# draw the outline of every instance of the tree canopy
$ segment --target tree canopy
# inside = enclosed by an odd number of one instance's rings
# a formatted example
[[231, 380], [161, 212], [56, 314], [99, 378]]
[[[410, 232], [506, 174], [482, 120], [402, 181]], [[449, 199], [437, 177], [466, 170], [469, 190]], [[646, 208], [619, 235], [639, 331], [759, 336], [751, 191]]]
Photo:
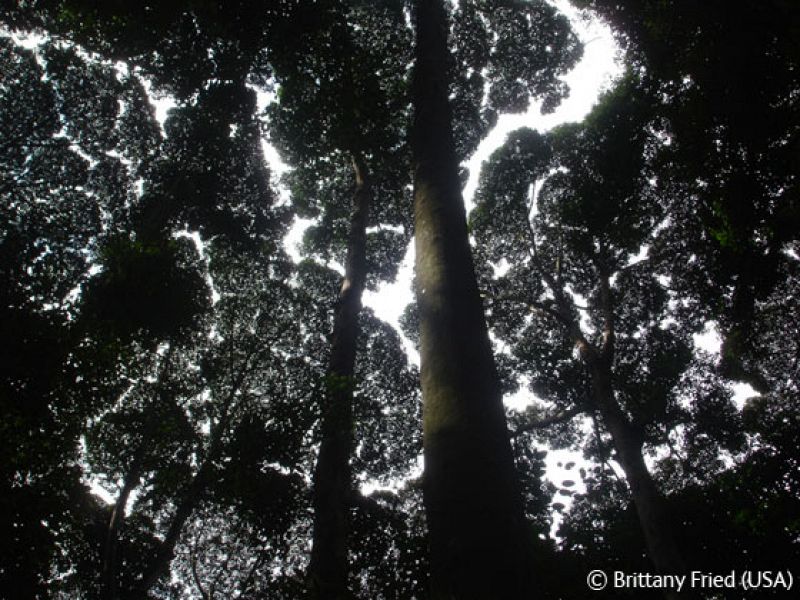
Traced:
[[[618, 40], [624, 70], [580, 122], [514, 131], [483, 165], [472, 213], [463, 208], [464, 165], [503, 113], [555, 109], [570, 93], [563, 77], [591, 50], [556, 6], [543, 0], [383, 0], [120, 2], [21, 2], [0, 10], [0, 454], [0, 596], [11, 598], [485, 599], [590, 597], [585, 575], [593, 570], [653, 573], [799, 572], [800, 288], [798, 10], [786, 3], [572, 0], [585, 17], [605, 22]], [[363, 305], [362, 294], [395, 281], [413, 238], [416, 299], [397, 330]], [[609, 589], [606, 597], [678, 597], [675, 590]], [[549, 453], [571, 450], [567, 477], [554, 481]], [[785, 588], [736, 590], [744, 598], [781, 597]], [[278, 179], [265, 156], [267, 143], [288, 167]], [[307, 223], [296, 259], [287, 244], [299, 223]], [[512, 393], [527, 395], [528, 408], [514, 411], [502, 403]], [[699, 342], [710, 330], [719, 334], [719, 350]], [[733, 390], [746, 382], [753, 393], [742, 401]], [[172, 107], [158, 120], [156, 104], [166, 98]]]

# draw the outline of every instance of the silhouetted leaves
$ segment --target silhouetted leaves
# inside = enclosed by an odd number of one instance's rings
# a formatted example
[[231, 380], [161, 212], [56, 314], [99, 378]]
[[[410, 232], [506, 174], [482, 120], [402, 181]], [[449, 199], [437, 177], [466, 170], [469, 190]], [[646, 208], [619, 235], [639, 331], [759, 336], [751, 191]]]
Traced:
[[[354, 179], [351, 158], [357, 152], [368, 162], [374, 199], [367, 234], [368, 288], [393, 280], [411, 237], [408, 75], [413, 44], [404, 1], [70, 2], [18, 3], [0, 10], [3, 26], [45, 33], [24, 46], [0, 34], [0, 419], [2, 461], [0, 595], [13, 597], [99, 597], [106, 592], [102, 568], [113, 507], [97, 497], [99, 486], [117, 499], [128, 481], [132, 490], [117, 535], [116, 585], [121, 592], [133, 591], [157, 555], [172, 524], [181, 520], [171, 567], [151, 589], [151, 597], [297, 598], [301, 594], [311, 520], [308, 484], [319, 437], [320, 392], [324, 384], [334, 306], [342, 276], [327, 267], [344, 264]], [[609, 21], [627, 53], [628, 73], [585, 120], [546, 132], [517, 130], [489, 161], [470, 223], [488, 318], [503, 351], [497, 362], [507, 393], [526, 387], [542, 400], [510, 420], [543, 597], [582, 597], [582, 574], [594, 568], [648, 571], [629, 491], [609, 467], [615, 457], [607, 431], [591, 404], [591, 378], [563, 324], [574, 320], [590, 344], [603, 344], [603, 278], [613, 299], [615, 400], [634, 426], [680, 528], [689, 565], [708, 572], [783, 567], [798, 561], [798, 242], [798, 12], [781, 0], [754, 2], [577, 1]], [[532, 100], [551, 112], [568, 92], [561, 78], [584, 51], [563, 17], [546, 1], [462, 0], [452, 8], [451, 100], [458, 156], [466, 159], [502, 112], [525, 110]], [[408, 363], [396, 332], [365, 310], [356, 377], [353, 468], [358, 483], [395, 485], [414, 469], [421, 444], [417, 372]], [[352, 588], [370, 599], [425, 596], [428, 549], [418, 481], [407, 481], [397, 490], [353, 495]], [[581, 448], [591, 460], [557, 488], [543, 482], [543, 445]], [[274, 192], [260, 141], [267, 137], [288, 164], [289, 203]], [[294, 266], [282, 246], [294, 214], [316, 219], [304, 238], [305, 261]], [[714, 320], [724, 339], [720, 359], [698, 353], [691, 336]], [[749, 381], [762, 393], [737, 409], [725, 378]], [[561, 549], [545, 539], [551, 507], [564, 513]], [[161, 128], [150, 100], [161, 93], [177, 101]], [[402, 319], [411, 340], [419, 329], [413, 304]], [[256, 90], [272, 95], [263, 115]]]

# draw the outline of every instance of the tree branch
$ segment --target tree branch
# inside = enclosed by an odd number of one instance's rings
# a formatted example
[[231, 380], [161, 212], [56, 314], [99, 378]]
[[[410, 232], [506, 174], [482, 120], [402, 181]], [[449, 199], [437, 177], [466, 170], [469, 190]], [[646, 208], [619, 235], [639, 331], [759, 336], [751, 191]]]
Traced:
[[250, 348], [238, 372], [224, 401], [219, 420], [212, 427], [210, 433], [210, 441], [205, 459], [192, 479], [178, 504], [165, 536], [137, 586], [136, 593], [144, 598], [161, 575], [167, 570], [174, 555], [175, 548], [185, 523], [192, 514], [206, 489], [214, 466], [222, 451], [224, 436], [230, 424], [232, 408], [237, 394], [244, 382], [252, 367], [250, 360], [256, 353], [256, 348]]
[[[103, 598], [114, 600], [117, 595], [117, 556], [119, 531], [125, 519], [125, 509], [132, 492], [139, 485], [145, 461], [152, 442], [153, 430], [156, 424], [153, 413], [156, 400], [152, 398], [145, 412], [145, 421], [142, 436], [128, 471], [124, 479], [123, 486], [113, 508], [107, 527], [103, 552], [102, 572], [103, 584]], [[166, 352], [163, 358], [156, 381], [157, 392], [155, 396], [160, 400], [164, 400], [164, 381], [170, 370], [174, 347], [174, 343], [170, 341]]]
[[546, 428], [558, 424], [563, 423], [568, 421], [577, 415], [587, 411], [587, 407], [580, 405], [572, 408], [561, 413], [553, 415], [534, 421], [523, 424], [510, 434], [511, 439], [514, 439], [525, 433], [533, 430]]
[[203, 600], [210, 600], [210, 596], [204, 589], [197, 570], [197, 557], [196, 553], [197, 545], [195, 540], [192, 545], [190, 553], [190, 559], [191, 571], [194, 582]]
[[615, 348], [615, 323], [614, 314], [613, 297], [610, 286], [608, 273], [605, 267], [600, 267], [600, 296], [601, 308], [603, 316], [603, 335], [600, 353], [602, 360], [609, 364], [612, 362]]

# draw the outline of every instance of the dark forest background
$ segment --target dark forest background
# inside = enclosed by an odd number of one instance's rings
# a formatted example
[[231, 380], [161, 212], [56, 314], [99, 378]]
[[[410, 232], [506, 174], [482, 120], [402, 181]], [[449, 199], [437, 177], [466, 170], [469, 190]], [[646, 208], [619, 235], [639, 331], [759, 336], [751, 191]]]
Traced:
[[[461, 199], [465, 162], [502, 113], [524, 111], [533, 100], [550, 112], [570, 93], [561, 79], [585, 52], [566, 18], [545, 0], [332, 0], [105, 2], [43, 0], [11, 3], [0, 16], [0, 598], [396, 599], [658, 598], [658, 590], [587, 590], [589, 570], [661, 573], [800, 569], [800, 8], [788, 0], [573, 0], [573, 4], [612, 27], [625, 69], [585, 119], [544, 132], [519, 129], [483, 165], [474, 210], [466, 216]], [[402, 317], [404, 333], [421, 351], [421, 372], [408, 358], [400, 334], [361, 305], [362, 294], [392, 280], [416, 233], [416, 300]], [[577, 449], [585, 458], [559, 486], [544, 479], [546, 449]], [[296, 218], [311, 219], [299, 262], [290, 259], [283, 241]], [[263, 155], [262, 138], [274, 145], [291, 168], [277, 185]], [[501, 398], [524, 388], [540, 399], [523, 412], [502, 409]], [[705, 352], [692, 341], [711, 322], [723, 340], [719, 355]], [[788, 597], [780, 588], [736, 592], [736, 598]], [[741, 406], [731, 400], [737, 381], [758, 392]], [[156, 121], [153, 98], [175, 101], [164, 123]], [[260, 110], [256, 91], [275, 98]], [[359, 492], [365, 481], [379, 485], [370, 495]], [[562, 514], [556, 538], [551, 531], [555, 511]], [[35, 31], [36, 45], [19, 42]]]

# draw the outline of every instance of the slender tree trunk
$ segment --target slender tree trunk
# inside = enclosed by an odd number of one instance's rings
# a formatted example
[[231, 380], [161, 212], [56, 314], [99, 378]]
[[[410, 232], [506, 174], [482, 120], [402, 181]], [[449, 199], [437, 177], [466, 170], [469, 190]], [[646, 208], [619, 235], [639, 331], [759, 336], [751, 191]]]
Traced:
[[311, 558], [308, 570], [309, 596], [315, 600], [339, 600], [354, 598], [348, 589], [348, 546], [349, 516], [352, 482], [350, 464], [353, 442], [353, 381], [362, 295], [366, 278], [366, 232], [371, 195], [366, 165], [360, 155], [354, 153], [353, 162], [356, 184], [353, 203], [344, 276], [336, 307], [321, 424], [322, 439], [314, 475], [314, 522]]
[[[651, 561], [659, 573], [674, 575], [686, 573], [685, 565], [673, 534], [673, 530], [664, 501], [645, 463], [642, 451], [642, 441], [634, 425], [621, 409], [614, 395], [612, 369], [615, 351], [615, 323], [614, 302], [607, 271], [599, 265], [600, 306], [603, 318], [602, 344], [599, 348], [589, 343], [583, 335], [573, 309], [560, 283], [551, 276], [545, 277], [556, 298], [561, 318], [567, 327], [569, 336], [576, 345], [589, 370], [595, 407], [599, 412], [616, 448], [618, 461], [624, 472], [637, 513]], [[664, 591], [665, 598], [679, 598], [677, 591]], [[693, 596], [691, 591], [686, 590], [679, 596], [685, 598]]]
[[[102, 595], [103, 600], [116, 600], [119, 595], [118, 587], [117, 556], [119, 532], [125, 518], [125, 509], [132, 492], [139, 485], [145, 460], [152, 440], [153, 430], [155, 424], [155, 409], [152, 403], [145, 412], [145, 422], [143, 436], [133, 458], [130, 468], [123, 483], [123, 487], [114, 505], [107, 529], [103, 556], [102, 571], [102, 580], [103, 584]], [[175, 346], [171, 339], [157, 378], [158, 394], [158, 401], [166, 402], [167, 398], [162, 387], [164, 380], [168, 373]]]
[[248, 357], [228, 395], [220, 419], [212, 429], [208, 453], [180, 500], [164, 538], [133, 592], [130, 598], [145, 600], [148, 596], [148, 592], [168, 569], [174, 556], [175, 548], [186, 522], [192, 514], [201, 500], [209, 484], [209, 479], [213, 471], [214, 463], [220, 457], [223, 446], [223, 438], [229, 426], [231, 415], [231, 409], [236, 393], [241, 386], [247, 371]]
[[465, 211], [461, 194], [448, 98], [448, 76], [447, 19], [442, 0], [416, 0], [415, 9], [417, 43], [413, 88], [414, 120], [412, 133], [414, 150], [416, 265], [420, 322], [425, 464], [424, 491], [431, 555], [431, 599], [531, 599], [528, 565], [529, 543], [497, 375], [476, 280], [467, 233]]
[[138, 485], [140, 479], [142, 463], [146, 452], [147, 439], [145, 440], [138, 449], [134, 457], [133, 462], [125, 478], [122, 488], [112, 511], [107, 528], [102, 567], [103, 595], [103, 600], [116, 600], [118, 594], [117, 583], [117, 551], [119, 530], [125, 515], [125, 509], [132, 492]]
[[208, 484], [208, 479], [214, 458], [209, 456], [198, 471], [180, 502], [172, 519], [164, 539], [159, 546], [154, 557], [148, 566], [139, 583], [134, 597], [145, 599], [149, 591], [167, 570], [174, 556], [175, 547], [186, 522], [197, 506]]
[[[642, 450], [643, 442], [635, 426], [623, 412], [614, 397], [612, 375], [612, 367], [615, 344], [615, 331], [614, 296], [611, 290], [608, 271], [601, 264], [599, 268], [600, 278], [599, 285], [601, 306], [603, 315], [603, 342], [599, 355], [595, 351], [589, 354], [590, 368], [597, 405], [614, 443], [620, 463], [625, 474], [637, 512], [651, 560], [658, 571], [664, 574], [685, 574], [686, 566], [674, 537], [673, 528], [665, 502], [646, 465]], [[664, 591], [665, 598], [678, 598], [677, 591]], [[688, 597], [694, 595], [687, 588], [680, 597]]]
[[[619, 461], [629, 486], [651, 560], [659, 573], [675, 575], [686, 573], [686, 567], [674, 537], [673, 530], [664, 501], [648, 469], [643, 456], [642, 443], [626, 416], [622, 413], [613, 396], [610, 368], [595, 364], [591, 369], [592, 381], [597, 405], [604, 422], [612, 437]], [[680, 595], [675, 591], [664, 591], [665, 598], [690, 597], [692, 592], [686, 591]]]

